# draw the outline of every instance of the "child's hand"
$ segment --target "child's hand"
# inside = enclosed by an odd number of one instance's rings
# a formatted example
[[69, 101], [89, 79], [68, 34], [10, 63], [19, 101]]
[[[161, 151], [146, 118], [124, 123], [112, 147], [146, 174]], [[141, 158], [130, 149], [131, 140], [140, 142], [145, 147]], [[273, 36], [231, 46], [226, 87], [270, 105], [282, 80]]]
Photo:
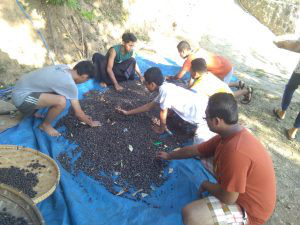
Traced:
[[144, 83], [145, 82], [145, 78], [143, 76], [139, 76], [141, 77], [139, 78], [141, 83]]
[[153, 131], [158, 134], [163, 134], [165, 132], [165, 128], [155, 125], [153, 125], [152, 128]]
[[92, 127], [97, 127], [101, 126], [101, 123], [98, 121], [93, 121], [93, 119], [89, 125]]
[[116, 84], [114, 86], [117, 92], [120, 92], [125, 89], [121, 86], [122, 85]]
[[166, 80], [171, 81], [169, 80], [174, 80], [174, 76], [172, 76], [168, 75], [167, 77], [166, 75]]

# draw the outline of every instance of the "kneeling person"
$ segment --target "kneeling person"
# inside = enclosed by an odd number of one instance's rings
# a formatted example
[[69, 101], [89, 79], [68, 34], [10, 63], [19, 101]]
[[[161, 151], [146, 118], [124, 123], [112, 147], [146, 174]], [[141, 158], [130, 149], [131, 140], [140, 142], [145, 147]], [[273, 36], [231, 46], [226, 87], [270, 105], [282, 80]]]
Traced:
[[52, 127], [51, 123], [64, 109], [66, 105], [66, 99], [71, 100], [71, 106], [73, 107], [75, 115], [79, 120], [93, 127], [101, 125], [98, 121], [94, 121], [82, 111], [78, 98], [78, 90], [76, 85], [84, 82], [94, 76], [94, 69], [93, 64], [89, 61], [80, 61], [72, 70], [66, 65], [55, 65], [36, 70], [22, 76], [20, 80], [17, 82], [12, 95], [12, 99], [14, 104], [18, 109], [21, 112], [26, 116], [34, 114], [39, 117], [41, 115], [35, 114], [38, 109], [48, 107], [50, 107], [46, 116], [43, 122], [40, 126], [41, 129], [51, 136], [59, 136], [60, 134], [57, 130]]
[[153, 128], [156, 133], [170, 132], [167, 127], [166, 123], [168, 111], [168, 109], [171, 109], [177, 114], [185, 121], [197, 126], [196, 135], [195, 133], [194, 142], [199, 143], [204, 141], [215, 135], [214, 133], [210, 132], [205, 121], [203, 119], [208, 100], [207, 96], [194, 93], [191, 91], [186, 89], [164, 81], [165, 80], [159, 68], [153, 67], [146, 71], [144, 75], [146, 83], [145, 84], [147, 88], [150, 92], [159, 91], [158, 95], [153, 101], [149, 103], [134, 109], [127, 111], [118, 108], [118, 112], [127, 115], [132, 115], [148, 111], [158, 104], [159, 104], [160, 108], [160, 126], [154, 126]]
[[144, 79], [140, 71], [135, 59], [133, 57], [133, 48], [135, 43], [138, 39], [131, 33], [124, 33], [122, 37], [122, 44], [116, 45], [110, 48], [105, 57], [99, 53], [95, 53], [92, 58], [93, 62], [97, 68], [97, 72], [96, 79], [99, 80], [101, 86], [113, 85], [117, 91], [120, 91], [124, 88], [118, 83], [127, 80], [134, 80], [135, 71], [143, 83]]

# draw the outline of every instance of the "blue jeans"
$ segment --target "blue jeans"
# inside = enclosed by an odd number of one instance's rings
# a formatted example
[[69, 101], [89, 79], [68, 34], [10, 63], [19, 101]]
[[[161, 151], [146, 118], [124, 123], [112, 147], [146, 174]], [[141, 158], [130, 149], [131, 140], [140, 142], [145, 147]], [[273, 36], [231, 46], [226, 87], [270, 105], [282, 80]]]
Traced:
[[[283, 111], [286, 111], [288, 107], [290, 104], [293, 94], [300, 84], [300, 74], [294, 72], [291, 77], [286, 86], [285, 89], [282, 100], [281, 107]], [[295, 129], [296, 128], [300, 128], [300, 112], [299, 112], [294, 124]]]

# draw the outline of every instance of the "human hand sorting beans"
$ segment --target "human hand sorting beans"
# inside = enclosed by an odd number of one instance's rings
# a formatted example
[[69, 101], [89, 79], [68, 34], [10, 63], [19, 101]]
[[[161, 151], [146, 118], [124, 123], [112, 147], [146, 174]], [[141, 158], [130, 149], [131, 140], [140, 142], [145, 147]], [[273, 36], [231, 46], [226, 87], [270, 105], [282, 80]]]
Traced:
[[128, 111], [124, 110], [119, 107], [117, 107], [116, 110], [117, 113], [124, 115], [128, 115]]
[[156, 156], [157, 159], [167, 160], [171, 160], [170, 159], [169, 153], [161, 151], [159, 151]]
[[92, 127], [97, 127], [101, 126], [101, 123], [98, 121], [94, 121], [92, 119], [89, 125]]
[[164, 127], [159, 126], [155, 125], [152, 125], [152, 129], [155, 133], [160, 134], [162, 134], [166, 131]]

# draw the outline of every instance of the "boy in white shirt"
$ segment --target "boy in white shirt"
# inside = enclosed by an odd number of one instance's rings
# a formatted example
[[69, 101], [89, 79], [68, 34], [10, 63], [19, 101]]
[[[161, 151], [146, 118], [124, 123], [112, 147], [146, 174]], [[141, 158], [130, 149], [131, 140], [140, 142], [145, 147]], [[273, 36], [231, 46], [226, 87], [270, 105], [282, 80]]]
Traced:
[[149, 111], [150, 110], [155, 107], [158, 103], [160, 107], [160, 126], [154, 126], [153, 129], [156, 133], [170, 132], [167, 127], [166, 121], [167, 119], [168, 110], [171, 109], [177, 114], [184, 120], [188, 122], [197, 126], [197, 128], [194, 139], [194, 143], [200, 143], [207, 140], [216, 134], [210, 131], [204, 119], [206, 106], [207, 106], [208, 98], [206, 95], [193, 93], [192, 91], [183, 88], [170, 83], [166, 82], [159, 68], [155, 67], [152, 67], [145, 72], [144, 76], [145, 80], [145, 84], [147, 88], [150, 92], [159, 91], [158, 96], [151, 102], [137, 108], [128, 111], [121, 109], [117, 109], [117, 113], [118, 112], [125, 115], [132, 115]]

